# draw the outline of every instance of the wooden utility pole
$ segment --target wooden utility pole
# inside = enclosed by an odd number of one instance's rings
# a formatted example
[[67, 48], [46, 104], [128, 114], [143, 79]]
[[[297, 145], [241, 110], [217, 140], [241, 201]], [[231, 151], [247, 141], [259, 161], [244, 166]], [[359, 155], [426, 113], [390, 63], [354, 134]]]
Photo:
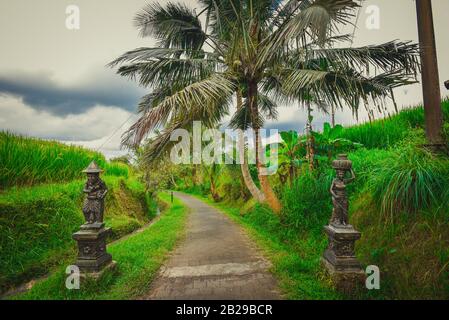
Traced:
[[425, 123], [426, 135], [429, 146], [435, 149], [439, 149], [443, 147], [444, 143], [442, 136], [442, 127], [443, 121], [442, 116], [440, 87], [434, 29], [431, 0], [416, 0], [417, 17], [418, 23], [419, 38], [421, 55], [422, 77], [422, 82], [424, 105]]

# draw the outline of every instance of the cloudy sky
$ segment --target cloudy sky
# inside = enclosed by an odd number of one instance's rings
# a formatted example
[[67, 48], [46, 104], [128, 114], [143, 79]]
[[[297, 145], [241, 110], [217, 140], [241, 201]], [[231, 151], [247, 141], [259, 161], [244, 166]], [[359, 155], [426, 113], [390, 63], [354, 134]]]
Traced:
[[[133, 83], [116, 75], [113, 70], [106, 68], [106, 64], [124, 52], [137, 47], [153, 45], [152, 39], [140, 39], [132, 23], [135, 13], [147, 3], [153, 0], [0, 0], [0, 129], [47, 139], [54, 139], [81, 144], [93, 149], [98, 149], [109, 157], [120, 153], [119, 149], [120, 135], [135, 119], [134, 111], [139, 98], [148, 91]], [[367, 0], [360, 11], [353, 46], [381, 43], [396, 39], [418, 41], [414, 0]], [[438, 51], [441, 83], [449, 78], [449, 63], [443, 60], [449, 56], [448, 22], [449, 0], [433, 0], [437, 47]], [[304, 111], [296, 106], [286, 106], [281, 108], [278, 122], [266, 124], [271, 128], [303, 130], [305, 119]], [[396, 90], [397, 103], [401, 106], [415, 105], [422, 101], [421, 88], [419, 84]], [[66, 27], [66, 8], [73, 5], [80, 9], [80, 30], [71, 30]], [[371, 16], [367, 9], [374, 4], [380, 9], [380, 29], [368, 29], [366, 23]], [[337, 113], [337, 121], [344, 124], [357, 123], [349, 111]], [[329, 121], [328, 116], [315, 113], [315, 124], [318, 129], [324, 121]], [[192, 6], [196, 6], [195, 1], [183, 0]], [[442, 95], [448, 92], [442, 87]], [[353, 32], [347, 29], [342, 32]]]

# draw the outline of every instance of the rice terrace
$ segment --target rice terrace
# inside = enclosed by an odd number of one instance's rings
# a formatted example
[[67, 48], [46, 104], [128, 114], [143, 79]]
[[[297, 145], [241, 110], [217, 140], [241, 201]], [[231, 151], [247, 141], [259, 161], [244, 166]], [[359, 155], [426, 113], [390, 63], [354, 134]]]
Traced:
[[[16, 1], [2, 0], [0, 4], [2, 49], [0, 53], [0, 303], [20, 304], [25, 300], [137, 300], [171, 316], [212, 317], [242, 315], [249, 317], [279, 317], [301, 300], [445, 300], [449, 300], [449, 46], [447, 37], [449, 2], [425, 0], [130, 0]], [[160, 300], [178, 301], [162, 306]]]

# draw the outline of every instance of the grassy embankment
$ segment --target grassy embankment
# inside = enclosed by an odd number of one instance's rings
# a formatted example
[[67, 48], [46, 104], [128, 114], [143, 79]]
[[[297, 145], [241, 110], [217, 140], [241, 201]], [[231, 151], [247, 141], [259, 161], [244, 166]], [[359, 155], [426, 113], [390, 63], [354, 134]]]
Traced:
[[[425, 142], [422, 128], [424, 123], [422, 107], [403, 111], [398, 116], [344, 129], [343, 137], [362, 143], [365, 147], [349, 154], [357, 176], [356, 182], [349, 187], [351, 223], [362, 233], [362, 239], [357, 242], [357, 254], [363, 265], [378, 265], [381, 272], [381, 289], [367, 292], [359, 298], [390, 299], [449, 299], [449, 160], [445, 157], [436, 157], [420, 148]], [[280, 195], [284, 206], [281, 216], [277, 216], [264, 206], [256, 205], [252, 202], [242, 203], [226, 200], [226, 193], [221, 193], [224, 201], [216, 205], [249, 230], [273, 262], [273, 270], [288, 298], [295, 299], [314, 298], [338, 298], [324, 276], [318, 262], [328, 242], [321, 228], [327, 223], [331, 213], [331, 199], [328, 191], [334, 170], [325, 166], [310, 174], [303, 174], [292, 187], [284, 187]], [[446, 135], [449, 122], [449, 100], [443, 103]]]
[[105, 171], [103, 178], [110, 190], [106, 199], [105, 222], [114, 229], [112, 239], [117, 239], [148, 223], [155, 215], [156, 203], [145, 193], [143, 184], [138, 181], [131, 168], [124, 164], [107, 162], [101, 154], [77, 147], [67, 146], [63, 144], [15, 136], [7, 133], [0, 133], [0, 250], [1, 254], [0, 267], [0, 292], [47, 273], [55, 267], [59, 266], [62, 260], [75, 254], [75, 244], [71, 236], [84, 221], [81, 209], [84, 196], [82, 191], [85, 178], [82, 171], [92, 160], [96, 160]]
[[82, 282], [80, 290], [70, 290], [65, 287], [66, 276], [65, 267], [74, 262], [73, 258], [65, 260], [63, 265], [47, 279], [39, 282], [27, 293], [12, 297], [12, 299], [38, 300], [81, 299], [91, 300], [96, 299], [131, 299], [139, 297], [147, 293], [151, 282], [168, 254], [174, 247], [176, 243], [184, 234], [185, 224], [188, 210], [179, 199], [174, 198], [174, 203], [170, 204], [170, 193], [160, 193], [159, 198], [166, 204], [166, 208], [159, 220], [143, 231], [132, 235], [126, 239], [120, 240], [108, 246], [108, 250], [117, 262], [117, 271], [108, 271], [97, 281], [90, 281]]

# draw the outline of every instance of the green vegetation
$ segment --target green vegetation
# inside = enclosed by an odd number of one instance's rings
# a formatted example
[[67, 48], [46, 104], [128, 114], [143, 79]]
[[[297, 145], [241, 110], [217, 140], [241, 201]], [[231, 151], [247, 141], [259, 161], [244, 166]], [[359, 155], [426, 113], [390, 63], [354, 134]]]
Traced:
[[[343, 131], [340, 136], [349, 140], [363, 144], [366, 148], [373, 149], [371, 148], [387, 149], [392, 146], [401, 141], [409, 134], [410, 129], [424, 128], [424, 109], [421, 107], [414, 107], [416, 108], [403, 109], [399, 114], [383, 119], [376, 120], [371, 122], [346, 128]], [[444, 119], [447, 129], [449, 124], [449, 98], [446, 98], [442, 103], [442, 107]], [[449, 134], [449, 130], [447, 130], [447, 134]]]
[[[357, 298], [382, 299], [449, 299], [449, 195], [449, 161], [448, 157], [435, 155], [425, 150], [425, 136], [423, 130], [422, 107], [406, 110], [393, 117], [354, 127], [339, 129], [337, 136], [331, 139], [347, 139], [348, 143], [338, 152], [347, 152], [352, 161], [357, 178], [348, 188], [350, 196], [350, 221], [362, 234], [362, 239], [357, 242], [356, 252], [363, 265], [378, 265], [381, 271], [381, 289], [362, 293]], [[177, 184], [180, 189], [210, 199], [220, 199], [219, 206], [236, 221], [245, 226], [265, 250], [273, 265], [273, 270], [288, 298], [297, 299], [342, 298], [333, 291], [318, 263], [328, 243], [322, 227], [328, 223], [332, 209], [331, 197], [329, 191], [331, 181], [335, 174], [331, 166], [331, 160], [324, 156], [329, 142], [324, 139], [315, 139], [314, 146], [319, 161], [312, 171], [304, 161], [292, 162], [290, 157], [286, 165], [295, 169], [293, 185], [287, 184], [284, 170], [269, 178], [282, 202], [283, 209], [279, 216], [274, 214], [268, 207], [256, 204], [252, 198], [247, 201], [234, 196], [240, 192], [242, 184], [240, 179], [232, 176], [227, 166], [221, 169], [217, 181], [216, 196], [211, 196], [206, 173], [197, 172], [197, 178], [188, 169], [177, 173]], [[300, 143], [289, 147], [293, 154], [302, 155], [305, 151], [296, 149], [305, 147]], [[446, 127], [449, 122], [447, 99], [444, 103]], [[352, 138], [365, 146], [354, 149], [350, 142]], [[380, 127], [388, 128], [395, 127], [398, 131], [392, 135]], [[362, 131], [359, 140], [353, 138]], [[280, 156], [280, 168], [283, 160]]]
[[[157, 203], [146, 191], [145, 186], [130, 166], [119, 162], [107, 162], [102, 155], [77, 147], [67, 146], [59, 143], [27, 138], [0, 132], [1, 174], [2, 187], [10, 187], [0, 192], [0, 292], [36, 277], [46, 274], [60, 265], [60, 261], [75, 254], [75, 243], [70, 236], [85, 222], [81, 209], [84, 196], [82, 191], [85, 181], [81, 171], [94, 159], [107, 169], [103, 178], [109, 190], [105, 205], [105, 221], [107, 226], [111, 226], [114, 231], [110, 240], [118, 239], [144, 225], [154, 218], [157, 208]], [[49, 181], [53, 183], [42, 184]]]
[[64, 261], [64, 266], [60, 268], [48, 278], [37, 283], [29, 292], [12, 298], [17, 299], [35, 300], [56, 299], [84, 299], [88, 300], [97, 299], [130, 299], [138, 297], [146, 293], [150, 284], [167, 255], [173, 248], [177, 241], [182, 237], [187, 214], [187, 210], [178, 199], [174, 198], [174, 203], [170, 205], [170, 194], [162, 193], [159, 197], [168, 207], [158, 220], [142, 232], [134, 234], [125, 240], [116, 242], [108, 246], [108, 250], [112, 255], [117, 264], [118, 270], [106, 272], [98, 282], [88, 281], [81, 283], [81, 290], [68, 290], [65, 286], [66, 277], [65, 266], [73, 263], [74, 256]]
[[[42, 275], [50, 271], [52, 267], [59, 264], [60, 259], [75, 252], [75, 243], [70, 236], [85, 222], [81, 209], [84, 196], [82, 192], [84, 181], [79, 180], [66, 184], [59, 184], [45, 185], [27, 188], [14, 188], [0, 195], [0, 249], [2, 256], [0, 263], [0, 292], [13, 285], [17, 285], [31, 278]], [[113, 228], [113, 234], [110, 240], [117, 239], [144, 225], [153, 218], [155, 213], [153, 201], [146, 197], [143, 189], [143, 185], [136, 181], [107, 175], [104, 179], [109, 189], [105, 211], [105, 223]]]
[[67, 182], [83, 177], [82, 170], [86, 168], [89, 163], [94, 160], [105, 170], [105, 174], [109, 175], [122, 176], [127, 177], [129, 173], [128, 167], [120, 162], [108, 163], [102, 154], [85, 149], [80, 147], [67, 145], [53, 141], [45, 141], [38, 139], [19, 136], [6, 132], [0, 132], [0, 190], [8, 187], [17, 186], [29, 186], [41, 183], [63, 182]]
[[[255, 130], [255, 146], [259, 146], [258, 129], [262, 128], [265, 120], [277, 118], [279, 106], [284, 103], [298, 103], [310, 107], [311, 103], [321, 110], [327, 111], [327, 106], [346, 107], [356, 112], [363, 103], [367, 109], [383, 104], [385, 98], [391, 97], [394, 88], [409, 84], [415, 80], [419, 66], [419, 46], [414, 43], [394, 40], [383, 44], [373, 44], [357, 48], [353, 47], [349, 37], [340, 33], [340, 27], [351, 24], [351, 19], [359, 6], [358, 1], [294, 1], [215, 1], [205, 0], [197, 3], [194, 9], [182, 2], [170, 2], [165, 5], [149, 4], [139, 11], [134, 20], [141, 36], [156, 38], [156, 46], [139, 48], [126, 52], [110, 63], [111, 67], [118, 67], [117, 73], [137, 82], [142, 86], [152, 88], [152, 92], [141, 99], [138, 110], [140, 117], [129, 129], [124, 138], [127, 145], [140, 144], [149, 133], [156, 133], [147, 144], [146, 158], [149, 162], [171, 147], [170, 134], [180, 128], [191, 128], [192, 121], [199, 120], [209, 128], [217, 127], [232, 110], [231, 103], [236, 98], [236, 107], [231, 116], [230, 127], [243, 129], [250, 128]], [[256, 201], [268, 204], [275, 213], [280, 213], [281, 206], [278, 196], [264, 172], [260, 157], [256, 157], [259, 185], [255, 185], [246, 165], [242, 164], [244, 180], [247, 188]], [[215, 189], [215, 183], [211, 181], [211, 188]]]

